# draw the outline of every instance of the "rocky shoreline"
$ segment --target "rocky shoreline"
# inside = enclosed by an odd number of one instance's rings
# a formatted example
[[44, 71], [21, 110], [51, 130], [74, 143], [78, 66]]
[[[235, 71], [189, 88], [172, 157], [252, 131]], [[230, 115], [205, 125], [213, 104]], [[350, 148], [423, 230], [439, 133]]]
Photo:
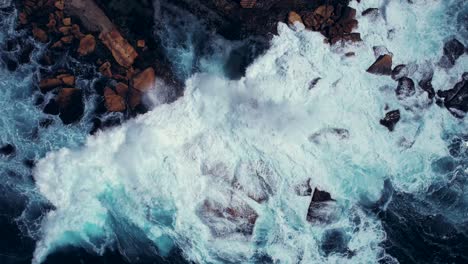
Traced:
[[[100, 97], [95, 115], [93, 133], [101, 128], [117, 124], [124, 120], [116, 120], [106, 123], [102, 121], [104, 115], [115, 112], [123, 113], [124, 119], [148, 111], [141, 99], [147, 91], [154, 89], [157, 83], [163, 83], [172, 89], [165, 101], [170, 102], [183, 94], [183, 80], [179, 79], [173, 72], [171, 63], [163, 53], [161, 43], [153, 36], [154, 22], [154, 13], [160, 11], [159, 3], [145, 0], [134, 1], [130, 4], [116, 1], [72, 0], [68, 1], [36, 0], [24, 0], [15, 2], [19, 9], [19, 29], [27, 29], [37, 41], [43, 43], [46, 47], [40, 60], [41, 70], [37, 86], [44, 96], [38, 99], [38, 105], [43, 108], [44, 114], [59, 115], [65, 125], [79, 121], [85, 111], [83, 97], [95, 94]], [[209, 28], [228, 38], [239, 40], [254, 36], [265, 43], [275, 32], [278, 21], [287, 22], [292, 25], [297, 22], [305, 25], [308, 29], [321, 32], [333, 44], [339, 41], [360, 41], [359, 33], [352, 32], [357, 25], [355, 10], [347, 6], [348, 1], [315, 1], [309, 4], [303, 4], [296, 0], [286, 4], [281, 1], [168, 1], [189, 11], [196, 16], [205, 20]], [[91, 80], [97, 79], [91, 92], [85, 92], [77, 86], [77, 79]], [[67, 55], [82, 65], [68, 65], [64, 62]], [[91, 74], [89, 69], [84, 72], [81, 68], [95, 68], [96, 74]], [[12, 45], [22, 41], [13, 39]], [[28, 54], [29, 50], [24, 50], [26, 61]], [[139, 13], [134, 18], [130, 13]], [[14, 70], [15, 66], [11, 65], [10, 69]], [[206, 17], [208, 11], [211, 15]]]

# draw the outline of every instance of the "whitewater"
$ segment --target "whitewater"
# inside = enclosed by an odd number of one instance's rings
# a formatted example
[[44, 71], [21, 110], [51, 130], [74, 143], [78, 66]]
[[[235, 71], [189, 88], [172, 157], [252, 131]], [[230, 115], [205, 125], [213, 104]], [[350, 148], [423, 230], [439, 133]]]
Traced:
[[[405, 64], [410, 66], [409, 76], [416, 81], [429, 72], [434, 71], [433, 86], [438, 90], [451, 89], [460, 79], [468, 64], [467, 54], [459, 58], [453, 68], [447, 69], [438, 66], [445, 41], [455, 36], [466, 45], [467, 33], [458, 15], [467, 10], [462, 1], [419, 0], [414, 2], [369, 0], [351, 4], [357, 11], [362, 42], [329, 47], [319, 33], [305, 30], [301, 23], [291, 27], [279, 22], [277, 36], [273, 37], [270, 48], [247, 68], [245, 76], [237, 80], [228, 79], [220, 70], [195, 73], [186, 82], [184, 96], [170, 104], [156, 104], [153, 110], [120, 126], [89, 136], [82, 147], [64, 148], [49, 153], [36, 164], [33, 175], [38, 190], [54, 207], [42, 220], [33, 263], [41, 263], [55, 250], [68, 245], [83, 247], [99, 254], [114, 246], [131, 261], [142, 255], [167, 255], [173, 248], [179, 248], [187, 259], [196, 263], [252, 263], [270, 260], [275, 263], [399, 263], [382, 247], [387, 235], [380, 220], [362, 205], [376, 203], [382, 195], [385, 180], [390, 180], [395, 191], [416, 194], [425, 193], [433, 183], [453, 180], [434, 165], [443, 158], [450, 157], [447, 137], [466, 133], [468, 126], [466, 119], [458, 119], [431, 101], [419, 86], [414, 96], [400, 101], [395, 94], [396, 82], [389, 77], [369, 74], [365, 70], [377, 59], [372, 47], [383, 46], [393, 55], [394, 65]], [[298, 195], [298, 190], [308, 181], [311, 187], [328, 191], [336, 201], [329, 224], [316, 224], [306, 221], [311, 196]], [[330, 233], [339, 233], [347, 252], [324, 252], [322, 245]], [[402, 117], [392, 133], [378, 122], [387, 111], [399, 108]], [[361, 16], [362, 11], [372, 7], [381, 8], [379, 16]], [[458, 161], [457, 171], [466, 178], [468, 167], [466, 160]], [[466, 212], [461, 212], [450, 219], [455, 222], [467, 218]], [[222, 61], [216, 59], [212, 67], [223, 68]]]

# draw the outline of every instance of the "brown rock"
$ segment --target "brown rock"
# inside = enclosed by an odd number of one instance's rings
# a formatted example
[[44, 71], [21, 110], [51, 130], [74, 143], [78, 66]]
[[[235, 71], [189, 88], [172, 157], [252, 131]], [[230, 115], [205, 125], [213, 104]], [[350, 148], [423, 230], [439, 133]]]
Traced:
[[96, 41], [94, 36], [90, 34], [88, 34], [80, 40], [80, 44], [78, 50], [79, 55], [81, 56], [85, 56], [90, 54], [94, 52], [96, 47]]
[[64, 0], [59, 0], [55, 1], [55, 4], [54, 4], [57, 9], [62, 10], [64, 9]]
[[20, 24], [25, 25], [29, 22], [28, 21], [27, 16], [25, 12], [23, 12], [19, 13], [19, 16], [18, 16]]
[[59, 79], [55, 78], [52, 78], [48, 79], [44, 79], [40, 81], [39, 86], [40, 89], [42, 93], [46, 93], [51, 90], [62, 85], [62, 81]]
[[317, 15], [321, 16], [322, 18], [326, 19], [330, 18], [333, 13], [335, 7], [327, 5], [322, 5], [315, 9], [314, 13]]
[[110, 78], [112, 77], [111, 65], [110, 62], [106, 61], [108, 62], [103, 63], [99, 68], [99, 70], [102, 75], [107, 77]]
[[66, 26], [71, 26], [71, 18], [64, 18], [62, 21], [63, 25]]
[[289, 25], [293, 26], [296, 22], [298, 22], [302, 24], [303, 24], [303, 22], [301, 16], [297, 13], [293, 11], [291, 11], [288, 16], [288, 21]]
[[73, 24], [71, 30], [72, 35], [76, 38], [79, 39], [81, 39], [86, 35], [84, 34], [80, 31], [80, 29], [79, 25], [75, 24]]
[[118, 83], [117, 83], [115, 87], [117, 94], [124, 98], [126, 98], [127, 97], [129, 88], [127, 84], [120, 82]]
[[62, 33], [64, 35], [69, 35], [71, 32], [71, 26], [63, 26], [58, 29], [60, 33]]
[[50, 47], [53, 49], [59, 49], [63, 47], [63, 44], [60, 40], [56, 42]]
[[256, 2], [256, 0], [241, 0], [240, 3], [241, 7], [244, 8], [253, 8], [255, 6]]
[[47, 33], [43, 30], [35, 26], [32, 31], [34, 38], [39, 41], [43, 43], [46, 43], [48, 41], [48, 37]]
[[139, 74], [133, 78], [133, 88], [141, 92], [145, 92], [154, 88], [155, 84], [155, 72], [153, 68], [149, 67]]
[[107, 47], [111, 52], [113, 56], [117, 63], [124, 67], [129, 67], [133, 64], [135, 59], [138, 55], [134, 48], [127, 42], [117, 30], [113, 30], [107, 33], [101, 33], [100, 38]]
[[131, 108], [131, 109], [135, 109], [137, 106], [141, 104], [142, 92], [139, 91], [135, 89], [131, 89], [129, 93], [128, 103]]
[[391, 75], [392, 73], [392, 58], [393, 57], [388, 54], [387, 54], [380, 56], [367, 70], [367, 72], [374, 74], [381, 75]]
[[70, 36], [65, 36], [60, 39], [61, 42], [65, 44], [71, 44], [73, 40], [73, 36], [69, 35]]
[[147, 45], [146, 44], [145, 40], [138, 40], [137, 43], [137, 47], [139, 48], [143, 48]]
[[104, 91], [105, 104], [108, 111], [111, 112], [121, 112], [125, 111], [126, 107], [124, 98], [120, 97], [122, 96], [116, 94], [111, 88], [107, 87], [106, 87]]
[[57, 76], [57, 80], [58, 78], [62, 83], [63, 85], [68, 86], [74, 86], [75, 84], [75, 77], [73, 75], [67, 74], [61, 74]]

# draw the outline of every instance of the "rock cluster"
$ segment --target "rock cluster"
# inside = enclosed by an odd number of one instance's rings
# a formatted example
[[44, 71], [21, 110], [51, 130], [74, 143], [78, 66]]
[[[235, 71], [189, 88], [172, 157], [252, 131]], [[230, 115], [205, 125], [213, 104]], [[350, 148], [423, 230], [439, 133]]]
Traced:
[[[155, 88], [156, 78], [156, 72], [152, 66], [148, 65], [143, 68], [134, 67], [135, 62], [139, 55], [133, 45], [121, 34], [117, 28], [93, 0], [72, 0], [68, 1], [58, 0], [23, 0], [19, 20], [21, 27], [29, 29], [36, 40], [45, 44], [47, 48], [40, 61], [44, 65], [50, 67], [52, 71], [42, 73], [38, 85], [39, 90], [48, 98], [45, 94], [52, 93], [53, 97], [44, 104], [44, 113], [58, 115], [66, 125], [80, 120], [84, 112], [85, 93], [76, 84], [76, 80], [80, 78], [80, 69], [72, 68], [66, 69], [59, 67], [61, 58], [69, 54], [84, 63], [94, 64], [105, 80], [105, 89], [96, 88], [96, 93], [101, 95], [106, 112], [135, 112], [137, 108], [141, 110], [142, 96], [147, 92]], [[133, 40], [138, 48], [142, 51], [148, 48], [144, 39]]]

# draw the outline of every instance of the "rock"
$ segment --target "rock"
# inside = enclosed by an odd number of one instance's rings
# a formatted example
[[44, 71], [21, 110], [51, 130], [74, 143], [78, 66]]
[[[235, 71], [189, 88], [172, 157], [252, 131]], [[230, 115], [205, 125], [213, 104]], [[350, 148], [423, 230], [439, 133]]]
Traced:
[[387, 113], [386, 114], [384, 118], [380, 120], [380, 124], [388, 128], [389, 131], [393, 131], [395, 127], [395, 125], [399, 122], [400, 118], [400, 111], [398, 110], [394, 110]]
[[54, 78], [50, 78], [48, 79], [44, 79], [40, 81], [39, 86], [40, 89], [42, 93], [46, 93], [62, 85], [62, 81], [60, 79]]
[[449, 68], [453, 67], [456, 61], [459, 57], [465, 53], [465, 48], [463, 44], [459, 41], [456, 39], [452, 39], [444, 44], [443, 53], [444, 54], [439, 63], [442, 67]]
[[118, 95], [119, 95], [123, 98], [127, 98], [128, 93], [129, 89], [128, 85], [124, 83], [120, 82], [116, 84], [115, 89]]
[[380, 56], [367, 70], [367, 72], [374, 74], [381, 75], [391, 75], [392, 73], [392, 56], [391, 56], [387, 54]]
[[244, 8], [253, 8], [255, 6], [256, 2], [256, 0], [241, 0], [240, 3], [241, 7]]
[[133, 78], [133, 88], [143, 93], [154, 88], [155, 86], [155, 72], [153, 68], [149, 67], [139, 74]]
[[99, 68], [99, 72], [104, 76], [110, 78], [112, 77], [111, 65], [110, 62], [106, 61], [108, 62], [103, 63]]
[[310, 185], [310, 179], [306, 180], [308, 181], [302, 183], [295, 186], [295, 191], [296, 195], [301, 196], [311, 196], [312, 194], [312, 189]]
[[64, 124], [70, 124], [76, 122], [80, 120], [84, 112], [83, 94], [81, 89], [73, 88], [62, 88], [56, 98], [57, 103], [59, 107], [60, 114], [59, 115]]
[[56, 3], [54, 4], [56, 8], [60, 10], [64, 10], [65, 3], [64, 2], [66, 1], [62, 0], [58, 0], [54, 2]]
[[399, 65], [397, 65], [392, 71], [392, 79], [397, 80], [403, 77], [407, 77], [408, 75], [408, 70], [406, 66], [407, 65], [401, 64]]
[[32, 33], [35, 39], [43, 43], [47, 43], [48, 41], [48, 37], [47, 33], [43, 30], [36, 26], [32, 28]]
[[388, 55], [392, 56], [392, 55], [385, 46], [374, 46], [373, 49], [375, 58], [379, 58], [380, 56], [388, 54]]
[[79, 55], [81, 56], [85, 56], [90, 54], [94, 52], [96, 47], [96, 41], [94, 36], [90, 34], [89, 34], [81, 38], [78, 50]]
[[308, 209], [307, 217], [307, 221], [311, 223], [318, 224], [327, 224], [331, 222], [336, 212], [336, 207], [335, 200], [332, 199], [330, 193], [323, 191], [321, 191], [315, 187], [311, 202]]
[[75, 76], [68, 74], [61, 74], [56, 77], [56, 78], [60, 80], [62, 84], [62, 85], [69, 86], [74, 86], [75, 84]]
[[379, 9], [377, 8], [369, 8], [365, 10], [362, 13], [363, 16], [377, 16], [379, 13]]
[[464, 73], [461, 81], [456, 84], [452, 89], [444, 91], [438, 91], [437, 94], [440, 97], [444, 99], [444, 105], [455, 117], [459, 118], [463, 118], [468, 110], [468, 73]]
[[231, 235], [240, 234], [246, 236], [251, 236], [253, 232], [258, 215], [255, 210], [246, 203], [235, 199], [233, 199], [226, 204], [209, 199], [208, 198], [198, 210], [198, 215], [204, 224], [208, 226], [213, 236], [218, 237], [225, 237]]
[[297, 13], [293, 11], [291, 11], [290, 13], [289, 11], [288, 20], [288, 24], [292, 26], [294, 26], [296, 22], [303, 24], [303, 22], [301, 16]]
[[71, 26], [72, 25], [71, 20], [71, 18], [64, 18], [62, 21], [63, 25], [66, 26]]
[[320, 202], [335, 201], [335, 200], [331, 198], [331, 194], [325, 191], [322, 191], [317, 188], [315, 188], [314, 191], [312, 198], [312, 202]]
[[433, 99], [435, 96], [435, 90], [432, 85], [433, 72], [430, 73], [422, 78], [418, 83], [419, 87], [421, 87], [424, 91], [428, 93], [428, 97], [429, 99]]
[[145, 40], [138, 40], [137, 43], [137, 47], [140, 48], [145, 48], [146, 47], [146, 43]]
[[413, 80], [407, 77], [403, 77], [399, 79], [398, 80], [398, 85], [395, 91], [396, 94], [398, 99], [401, 100], [405, 99], [405, 98], [413, 96], [416, 92], [415, 87]]
[[329, 18], [330, 18], [333, 13], [334, 9], [334, 7], [330, 5], [321, 5], [315, 9], [314, 14], [318, 15], [325, 20]]
[[111, 112], [122, 112], [126, 110], [125, 100], [119, 95], [110, 88], [106, 87], [104, 91], [105, 104], [108, 111]]
[[322, 239], [321, 249], [326, 256], [333, 254], [342, 254], [350, 256], [353, 255], [353, 252], [349, 250], [348, 246], [349, 240], [350, 242], [350, 237], [345, 234], [344, 230], [336, 229], [332, 229], [324, 232]]
[[59, 106], [56, 101], [55, 99], [51, 99], [45, 106], [43, 110], [44, 113], [47, 114], [54, 115], [58, 115], [60, 113]]
[[7, 144], [0, 147], [0, 154], [5, 156], [9, 156], [14, 154], [16, 152], [16, 148], [11, 144]]
[[60, 39], [61, 42], [65, 44], [71, 44], [73, 41], [73, 36], [71, 35], [67, 36], [65, 36]]
[[117, 30], [113, 30], [107, 33], [101, 33], [100, 38], [106, 46], [111, 52], [113, 56], [117, 63], [124, 67], [128, 68], [128, 67], [132, 66], [135, 60], [138, 55], [134, 48], [127, 42]]
[[84, 27], [90, 31], [95, 32], [100, 32], [105, 34], [113, 30], [115, 27], [111, 21], [99, 7], [94, 0], [66, 0], [65, 3], [65, 11], [72, 16], [78, 17], [81, 21]]

